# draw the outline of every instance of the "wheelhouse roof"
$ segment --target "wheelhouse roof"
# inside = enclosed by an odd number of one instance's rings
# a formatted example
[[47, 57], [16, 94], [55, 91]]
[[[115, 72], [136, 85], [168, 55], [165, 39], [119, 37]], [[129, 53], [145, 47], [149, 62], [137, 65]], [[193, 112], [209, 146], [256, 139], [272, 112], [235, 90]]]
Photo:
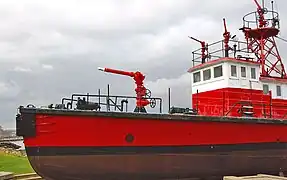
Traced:
[[227, 57], [222, 57], [224, 58], [220, 58], [215, 60], [209, 61], [205, 63], [201, 64], [191, 67], [188, 71], [190, 73], [195, 71], [201, 69], [211, 66], [222, 63], [223, 62], [231, 62], [245, 64], [260, 65], [260, 63], [254, 61], [248, 60], [244, 60], [235, 58]]

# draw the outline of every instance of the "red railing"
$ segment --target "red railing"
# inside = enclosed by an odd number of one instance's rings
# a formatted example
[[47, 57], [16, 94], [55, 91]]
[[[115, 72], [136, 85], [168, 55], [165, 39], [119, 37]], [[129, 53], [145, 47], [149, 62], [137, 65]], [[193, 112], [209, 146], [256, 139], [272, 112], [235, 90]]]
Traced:
[[[246, 42], [230, 39], [229, 42], [229, 46], [230, 46], [227, 52], [225, 51], [226, 49], [224, 45], [224, 40], [221, 40], [210, 44], [206, 44], [206, 55], [204, 61], [205, 62], [224, 57], [231, 57], [239, 59], [247, 60], [256, 61], [256, 60], [252, 58], [251, 54], [254, 54], [247, 48], [247, 44]], [[193, 51], [192, 52], [192, 58], [193, 66], [200, 64], [202, 64], [202, 48], [200, 48]]]

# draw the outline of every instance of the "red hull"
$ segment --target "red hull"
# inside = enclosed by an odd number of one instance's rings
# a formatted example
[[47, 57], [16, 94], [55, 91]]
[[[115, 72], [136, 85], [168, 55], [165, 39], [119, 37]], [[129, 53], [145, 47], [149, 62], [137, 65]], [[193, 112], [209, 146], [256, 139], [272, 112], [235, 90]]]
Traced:
[[[105, 112], [29, 109], [21, 109], [21, 118], [17, 122], [19, 132], [24, 129], [34, 130], [34, 134], [30, 134], [31, 137], [25, 137], [24, 141], [29, 159], [36, 171], [47, 179], [57, 179], [55, 173], [63, 179], [88, 179], [93, 178], [110, 179], [114, 177], [121, 179], [137, 178], [141, 177], [150, 178], [168, 178], [214, 176], [235, 175], [247, 175], [259, 173], [277, 173], [281, 171], [287, 171], [287, 122], [249, 118], [231, 118], [199, 116], [150, 114]], [[24, 126], [29, 123], [30, 127]], [[33, 123], [27, 122], [36, 122], [34, 127]]]
[[[85, 112], [88, 114], [94, 114], [99, 116], [83, 116], [84, 112], [80, 113], [69, 112], [74, 116], [69, 115], [63, 111], [63, 115], [56, 115], [38, 114], [36, 117], [36, 131], [37, 137], [25, 138], [25, 142], [26, 146], [113, 146], [158, 146], [171, 145], [175, 146], [188, 145], [232, 144], [243, 143], [278, 142], [287, 142], [287, 126], [280, 124], [273, 124], [266, 122], [272, 120], [263, 120], [267, 123], [250, 123], [251, 119], [237, 118], [237, 123], [222, 120], [221, 122], [215, 121], [223, 118], [215, 117], [183, 116], [174, 116], [129, 114], [107, 113], [107, 116], [100, 116], [106, 113], [93, 113]], [[129, 143], [125, 139], [128, 134], [134, 135], [134, 139], [133, 143]]]

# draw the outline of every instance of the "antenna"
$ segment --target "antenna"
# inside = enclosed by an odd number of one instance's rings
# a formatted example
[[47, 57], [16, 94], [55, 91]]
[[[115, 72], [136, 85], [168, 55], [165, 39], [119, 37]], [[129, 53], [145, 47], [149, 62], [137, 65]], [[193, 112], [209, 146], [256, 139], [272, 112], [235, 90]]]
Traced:
[[285, 42], [287, 42], [287, 40], [278, 36], [276, 36], [277, 38]]
[[272, 10], [271, 8], [272, 13], [272, 17], [274, 20], [274, 7], [273, 3], [275, 2], [271, 1], [271, 6]]
[[[243, 17], [243, 28], [241, 28], [245, 36], [247, 44], [247, 50], [253, 52], [257, 58], [257, 62], [261, 64], [261, 76], [276, 77], [287, 78], [284, 66], [276, 44], [275, 39], [279, 32], [279, 14], [273, 10], [273, 0], [272, 3], [272, 12], [267, 9], [263, 9], [260, 5], [257, 0], [254, 1], [257, 7], [257, 12], [249, 13]], [[264, 18], [264, 13], [268, 17], [272, 16], [272, 18]], [[264, 6], [264, 1], [262, 1], [262, 2]]]

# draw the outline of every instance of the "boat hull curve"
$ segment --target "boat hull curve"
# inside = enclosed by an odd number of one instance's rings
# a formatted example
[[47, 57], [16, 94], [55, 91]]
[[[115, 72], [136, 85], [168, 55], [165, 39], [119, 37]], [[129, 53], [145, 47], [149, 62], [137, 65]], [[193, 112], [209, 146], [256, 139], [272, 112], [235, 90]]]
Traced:
[[[46, 156], [40, 155], [29, 155], [29, 160], [37, 173], [48, 180], [55, 180], [98, 179], [105, 180], [116, 179], [120, 180], [145, 179], [167, 179], [190, 178], [201, 178], [216, 177], [220, 178], [225, 175], [247, 175], [263, 173], [278, 175], [279, 172], [287, 169], [286, 150], [258, 150], [256, 151], [246, 151], [207, 153], [190, 153], [168, 154], [164, 153], [144, 154], [134, 154], [120, 155], [116, 154], [100, 155], [76, 155], [78, 154]], [[81, 149], [74, 149], [80, 153]], [[29, 147], [26, 152], [30, 153]], [[60, 152], [59, 148], [57, 151]], [[85, 153], [90, 154], [90, 152]]]
[[22, 109], [17, 121], [18, 125], [18, 132], [24, 136], [24, 142], [28, 158], [34, 170], [46, 180], [55, 180], [98, 179], [104, 180], [115, 179], [121, 180], [136, 179], [168, 179], [210, 177], [222, 177], [228, 175], [251, 175], [262, 173], [278, 175], [278, 172], [287, 172], [287, 121], [282, 121], [251, 118], [232, 118], [180, 115], [162, 115], [127, 113], [101, 112], [31, 109]]

